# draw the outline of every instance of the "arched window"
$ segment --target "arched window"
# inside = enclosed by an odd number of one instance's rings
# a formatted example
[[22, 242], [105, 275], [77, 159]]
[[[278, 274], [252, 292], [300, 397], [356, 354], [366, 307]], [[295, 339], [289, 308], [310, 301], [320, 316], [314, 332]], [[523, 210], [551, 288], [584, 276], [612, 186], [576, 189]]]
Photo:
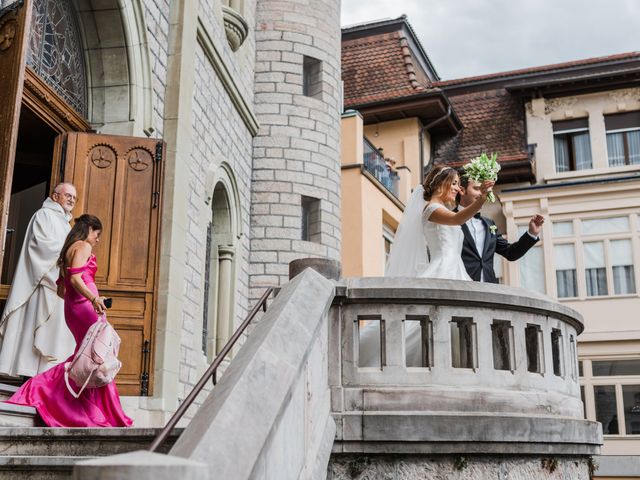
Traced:
[[34, 0], [27, 64], [75, 110], [86, 119], [88, 114], [87, 97], [87, 80], [82, 41], [74, 9], [70, 0]]
[[235, 298], [235, 285], [236, 281], [235, 264], [234, 202], [225, 185], [219, 181], [214, 189], [212, 200], [212, 218], [207, 230], [205, 268], [202, 346], [203, 352], [210, 360], [219, 352], [226, 343], [233, 332], [233, 306]]

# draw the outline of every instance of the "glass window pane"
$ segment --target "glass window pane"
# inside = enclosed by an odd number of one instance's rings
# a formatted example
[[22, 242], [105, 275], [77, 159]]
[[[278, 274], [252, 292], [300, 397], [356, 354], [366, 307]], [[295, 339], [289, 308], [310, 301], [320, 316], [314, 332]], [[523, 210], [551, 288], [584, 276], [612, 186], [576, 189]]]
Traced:
[[640, 435], [640, 385], [622, 385], [624, 411], [626, 428], [626, 435]]
[[640, 130], [633, 131], [627, 132], [627, 137], [629, 152], [629, 164], [634, 165], [640, 164]]
[[627, 232], [630, 230], [629, 217], [613, 217], [615, 218], [597, 219], [590, 219], [582, 220], [581, 225], [581, 233], [584, 235], [591, 235], [615, 233]]
[[556, 271], [557, 293], [558, 298], [577, 297], [577, 282], [575, 254], [575, 248], [573, 244], [561, 244], [554, 246], [554, 252]]
[[579, 361], [578, 364], [579, 372], [579, 376], [582, 377], [584, 376], [583, 367], [583, 361]]
[[573, 221], [563, 221], [561, 222], [553, 222], [552, 226], [553, 232], [553, 237], [560, 237], [569, 236], [573, 235]]
[[610, 243], [610, 252], [611, 262], [613, 269], [614, 290], [615, 294], [631, 294], [636, 292], [633, 261], [632, 246], [631, 240], [625, 239], [623, 240], [612, 240]]
[[585, 392], [585, 388], [584, 386], [580, 386], [581, 400], [582, 400], [583, 408], [583, 415], [585, 419], [586, 417], [586, 409]]
[[406, 357], [405, 359], [407, 367], [429, 367], [433, 366], [433, 351], [432, 343], [433, 339], [432, 332], [432, 322], [425, 316], [420, 318], [407, 318], [404, 322], [404, 330]]
[[546, 293], [545, 289], [544, 266], [544, 256], [542, 248], [543, 247], [537, 246], [530, 249], [529, 252], [518, 261], [520, 272], [520, 287], [541, 293]]
[[592, 164], [589, 132], [572, 134], [573, 145], [575, 160], [575, 166], [576, 170], [592, 169]]
[[556, 172], [565, 172], [570, 170], [569, 150], [568, 139], [568, 135], [555, 135], [554, 138], [555, 156]]
[[588, 296], [599, 296], [608, 294], [606, 275], [604, 251], [604, 246], [603, 242], [590, 242], [584, 244], [585, 276]]
[[594, 386], [595, 407], [596, 413], [596, 420], [602, 423], [603, 434], [618, 434], [619, 432], [618, 420], [616, 406], [615, 386], [611, 385], [605, 386]]
[[358, 323], [358, 338], [359, 354], [358, 367], [374, 367], [381, 368], [385, 363], [384, 340], [384, 328], [382, 319], [359, 319]]
[[625, 165], [624, 136], [624, 133], [610, 133], [606, 135], [606, 136], [609, 166], [620, 166]]
[[613, 376], [636, 375], [640, 375], [640, 359], [630, 359], [628, 360], [616, 360], [596, 361], [592, 361], [593, 376]]

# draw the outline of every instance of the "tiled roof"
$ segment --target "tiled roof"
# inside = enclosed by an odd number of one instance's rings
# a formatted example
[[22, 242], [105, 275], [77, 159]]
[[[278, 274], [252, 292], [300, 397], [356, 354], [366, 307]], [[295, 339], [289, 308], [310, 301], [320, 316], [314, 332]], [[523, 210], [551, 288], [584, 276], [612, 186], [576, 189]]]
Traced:
[[464, 163], [484, 152], [497, 152], [501, 163], [528, 158], [525, 129], [525, 114], [522, 99], [509, 93], [501, 80], [540, 74], [541, 78], [553, 78], [576, 74], [574, 68], [581, 67], [589, 68], [601, 66], [611, 71], [611, 63], [623, 61], [640, 59], [640, 51], [587, 59], [465, 78], [435, 82], [432, 86], [444, 89], [464, 127], [455, 137], [435, 139], [436, 146], [435, 163], [459, 164]]
[[497, 152], [501, 163], [515, 160], [526, 159], [527, 155], [525, 132], [525, 115], [522, 102], [510, 94], [505, 89], [500, 88], [465, 94], [450, 96], [450, 100], [464, 126], [461, 132], [455, 136], [444, 139], [436, 139], [435, 163], [459, 164], [464, 163], [484, 152], [488, 153]]
[[398, 99], [430, 90], [430, 81], [417, 62], [409, 47], [408, 42], [401, 30], [357, 38], [342, 40], [342, 78], [344, 82], [344, 103], [346, 108], [385, 100]]
[[546, 65], [515, 70], [494, 73], [484, 75], [434, 82], [432, 86], [444, 88], [463, 84], [480, 82], [485, 81], [532, 74], [543, 73], [549, 73], [575, 67], [590, 66], [601, 63], [613, 62], [623, 60], [640, 59], [640, 52], [626, 52], [626, 53], [604, 56]]

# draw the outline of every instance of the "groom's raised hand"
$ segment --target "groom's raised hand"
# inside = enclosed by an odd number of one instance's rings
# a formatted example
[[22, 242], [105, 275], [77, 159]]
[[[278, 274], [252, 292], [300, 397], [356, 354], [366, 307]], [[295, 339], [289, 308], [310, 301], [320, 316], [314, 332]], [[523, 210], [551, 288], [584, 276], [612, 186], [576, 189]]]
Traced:
[[528, 230], [531, 235], [535, 237], [538, 237], [541, 231], [542, 226], [544, 222], [544, 218], [542, 215], [536, 214], [531, 219], [529, 223]]

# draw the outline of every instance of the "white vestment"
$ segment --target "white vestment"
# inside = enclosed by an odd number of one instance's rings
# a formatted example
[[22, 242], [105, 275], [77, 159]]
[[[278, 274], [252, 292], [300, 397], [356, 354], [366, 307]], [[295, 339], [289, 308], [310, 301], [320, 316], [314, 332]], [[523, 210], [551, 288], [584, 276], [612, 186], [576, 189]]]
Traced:
[[75, 341], [65, 322], [63, 300], [57, 296], [56, 281], [59, 273], [56, 262], [70, 228], [69, 221], [72, 215], [66, 214], [61, 205], [47, 197], [41, 208], [34, 214], [29, 223], [11, 287], [0, 321], [0, 373], [12, 376], [33, 376], [67, 359], [74, 351]]

